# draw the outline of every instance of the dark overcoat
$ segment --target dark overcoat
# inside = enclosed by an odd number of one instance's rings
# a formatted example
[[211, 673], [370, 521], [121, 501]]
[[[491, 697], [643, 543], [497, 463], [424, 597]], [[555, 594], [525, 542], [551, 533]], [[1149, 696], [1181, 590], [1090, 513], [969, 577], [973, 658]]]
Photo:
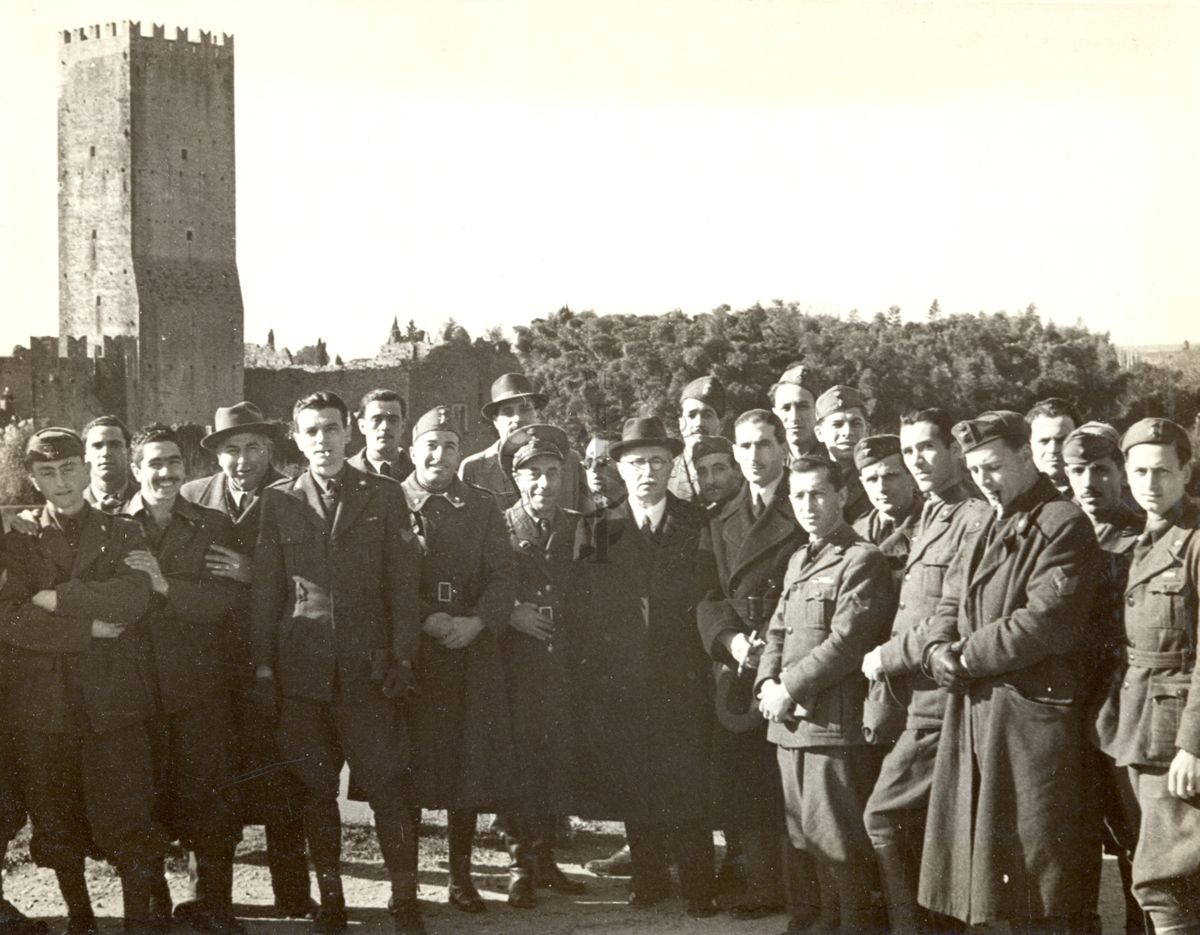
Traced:
[[[697, 622], [702, 641], [715, 666], [733, 670], [738, 666], [724, 647], [728, 639], [737, 633], [749, 635], [753, 628], [749, 621], [749, 597], [764, 598], [762, 613], [769, 620], [777, 602], [792, 553], [808, 539], [796, 522], [789, 500], [786, 474], [768, 507], [757, 519], [752, 514], [749, 485], [743, 485], [710, 521], [706, 541], [715, 559], [719, 587], [710, 590], [697, 607]], [[767, 742], [767, 720], [760, 718], [756, 728], [738, 734], [718, 725], [713, 734], [713, 788], [714, 810], [721, 827], [737, 827], [749, 820], [750, 814], [762, 814], [768, 804], [762, 799], [781, 794], [774, 744]], [[753, 682], [754, 672], [746, 675]]]
[[[466, 482], [489, 491], [494, 495], [503, 511], [519, 501], [520, 495], [510, 472], [500, 454], [501, 445], [498, 439], [487, 448], [463, 459], [459, 471], [460, 478]], [[569, 449], [565, 454], [562, 470], [562, 483], [557, 500], [558, 505], [566, 509], [583, 512], [590, 508], [590, 498], [580, 458], [574, 451]]]
[[273, 669], [282, 696], [328, 703], [336, 696], [350, 705], [374, 697], [390, 663], [412, 664], [417, 654], [420, 623], [417, 594], [420, 557], [401, 489], [393, 481], [346, 468], [332, 523], [324, 516], [317, 484], [309, 470], [292, 479], [282, 479], [264, 490], [258, 543], [254, 553], [252, 663]]
[[1062, 498], [1048, 478], [1041, 476], [1015, 500], [1002, 520], [990, 513], [978, 529], [970, 531], [949, 571], [938, 609], [929, 624], [928, 644], [962, 640], [962, 660], [972, 678], [967, 694], [949, 696], [935, 767], [920, 878], [920, 904], [969, 923], [1069, 915], [1092, 910], [1081, 902], [1080, 872], [1085, 862], [1086, 835], [1080, 834], [1083, 697], [1087, 678], [1081, 647], [1087, 644], [1099, 552], [1092, 526], [1078, 507]]
[[784, 748], [803, 748], [863, 745], [862, 714], [868, 684], [861, 672], [862, 657], [885, 638], [895, 605], [889, 569], [881, 552], [843, 523], [820, 542], [811, 543], [792, 554], [783, 585], [783, 593], [768, 628], [767, 641], [758, 669], [756, 684], [777, 678], [799, 707], [792, 717], [769, 723], [768, 740]]
[[401, 484], [424, 548], [419, 587], [419, 615], [422, 622], [434, 612], [479, 617], [484, 627], [472, 643], [461, 649], [445, 649], [439, 641], [423, 633], [417, 673], [420, 694], [411, 712], [417, 767], [417, 804], [429, 808], [487, 808], [512, 798], [516, 792], [516, 772], [509, 707], [500, 642], [513, 607], [516, 591], [513, 557], [504, 520], [492, 493], [457, 479], [441, 494], [422, 489], [414, 473]]
[[572, 648], [580, 770], [580, 815], [650, 824], [706, 822], [709, 818], [709, 762], [713, 713], [709, 662], [696, 627], [696, 604], [716, 583], [711, 553], [700, 549], [705, 524], [701, 509], [668, 493], [663, 522], [654, 540], [636, 528], [629, 503], [584, 518], [579, 527], [576, 552], [581, 593], [581, 619]]
[[579, 514], [557, 508], [544, 534], [521, 503], [508, 508], [505, 517], [515, 561], [516, 601], [551, 610], [555, 633], [550, 641], [543, 641], [508, 627], [501, 638], [522, 810], [539, 814], [567, 814], [573, 805], [572, 785], [575, 773], [575, 740], [572, 727], [569, 658], [569, 644], [575, 624], [575, 597], [571, 580], [576, 570], [572, 559]]
[[[79, 546], [73, 557], [63, 534], [44, 508], [35, 536], [9, 532], [4, 539], [7, 571], [0, 593], [0, 640], [10, 647], [4, 663], [7, 671], [3, 721], [12, 728], [42, 733], [90, 734], [108, 732], [147, 720], [153, 713], [151, 675], [146, 664], [142, 631], [134, 625], [145, 612], [150, 600], [150, 577], [125, 565], [124, 558], [133, 550], [147, 548], [139, 525], [127, 517], [107, 515], [85, 503], [81, 519]], [[119, 637], [93, 640], [91, 633], [93, 619], [130, 624]], [[32, 605], [29, 600], [39, 590], [53, 588], [57, 594], [57, 610], [51, 614]]]
[[[171, 715], [207, 701], [227, 688], [224, 660], [227, 642], [228, 616], [247, 588], [238, 582], [212, 575], [206, 568], [205, 557], [210, 545], [234, 548], [233, 525], [225, 514], [193, 504], [180, 496], [158, 546], [152, 549], [169, 586], [166, 598], [152, 595], [150, 611], [145, 618], [157, 688], [158, 710]], [[146, 509], [139, 492], [125, 505], [124, 513], [136, 519]]]

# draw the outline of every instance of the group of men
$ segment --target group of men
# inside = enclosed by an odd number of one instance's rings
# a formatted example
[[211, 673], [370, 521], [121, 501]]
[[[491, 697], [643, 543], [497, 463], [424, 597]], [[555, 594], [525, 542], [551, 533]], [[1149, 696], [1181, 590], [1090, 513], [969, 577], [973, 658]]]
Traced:
[[[33, 859], [57, 872], [71, 934], [97, 931], [83, 870], [85, 856], [108, 858], [121, 875], [127, 931], [162, 932], [173, 912], [202, 932], [239, 933], [231, 894], [234, 851], [245, 823], [264, 823], [277, 910], [330, 934], [348, 927], [340, 866], [339, 776], [349, 764], [352, 794], [369, 801], [393, 895], [388, 903], [398, 934], [424, 932], [417, 895], [419, 810], [447, 810], [450, 905], [473, 914], [487, 908], [470, 876], [477, 814], [494, 811], [509, 852], [508, 904], [531, 909], [540, 887], [577, 895], [586, 885], [560, 870], [553, 853], [564, 815], [623, 821], [628, 846], [595, 869], [628, 868], [630, 906], [645, 909], [671, 897], [673, 866], [687, 913], [713, 916], [720, 887], [736, 892], [735, 920], [788, 913], [787, 932], [935, 933], [1004, 920], [1020, 933], [1097, 933], [1101, 858], [1106, 847], [1119, 858], [1130, 932], [1200, 934], [1200, 686], [1195, 663], [1200, 597], [1200, 513], [1186, 494], [1192, 452], [1187, 433], [1167, 419], [1142, 419], [1121, 435], [1053, 398], [1022, 414], [992, 410], [957, 423], [940, 407], [905, 414], [896, 434], [872, 434], [868, 402], [854, 386], [817, 387], [799, 364], [768, 390], [771, 407], [737, 413], [725, 438], [726, 394], [717, 377], [695, 379], [681, 391], [678, 438], [657, 417], [628, 418], [620, 432], [594, 434], [579, 457], [564, 431], [540, 420], [548, 399], [521, 373], [499, 377], [484, 408], [497, 442], [466, 458], [450, 408], [437, 405], [408, 428], [403, 398], [385, 389], [366, 394], [355, 415], [367, 447], [347, 460], [352, 415], [338, 395], [321, 391], [296, 400], [290, 433], [307, 464], [287, 478], [271, 462], [282, 429], [245, 401], [219, 410], [203, 446], [216, 454], [220, 472], [186, 482], [180, 438], [161, 424], [131, 434], [113, 417], [33, 434], [25, 464], [47, 506], [15, 521], [4, 542], [0, 614], [0, 727], [9, 762], [0, 774], [0, 829], [8, 842], [29, 816]], [[172, 839], [194, 854], [195, 897], [172, 908], [162, 860]], [[0, 933], [42, 930], [3, 900]], [[712, 831], [724, 832], [726, 860], [717, 874]]]

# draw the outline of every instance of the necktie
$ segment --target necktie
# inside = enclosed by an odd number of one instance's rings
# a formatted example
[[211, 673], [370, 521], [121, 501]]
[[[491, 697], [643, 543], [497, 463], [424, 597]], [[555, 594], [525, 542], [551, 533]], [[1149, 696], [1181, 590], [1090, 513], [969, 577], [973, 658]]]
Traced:
[[753, 507], [753, 515], [756, 520], [762, 516], [766, 508], [764, 501], [761, 494], [756, 494]]
[[319, 485], [322, 509], [326, 519], [332, 523], [335, 514], [337, 499], [340, 485], [336, 479], [329, 479], [323, 486]]
[[103, 512], [112, 514], [117, 512], [121, 509], [122, 503], [122, 498], [118, 495], [105, 495], [101, 501], [100, 507]]
[[647, 514], [644, 518], [641, 528], [642, 533], [648, 540], [655, 541], [657, 539], [653, 525], [649, 516]]

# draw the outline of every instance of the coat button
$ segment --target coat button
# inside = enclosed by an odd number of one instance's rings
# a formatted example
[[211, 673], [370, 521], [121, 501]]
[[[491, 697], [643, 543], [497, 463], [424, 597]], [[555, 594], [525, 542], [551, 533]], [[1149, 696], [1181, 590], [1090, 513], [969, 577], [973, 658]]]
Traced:
[[911, 580], [911, 575], [910, 573], [906, 573], [904, 577], [904, 580]]
[[1130, 595], [1127, 599], [1128, 606], [1134, 606], [1136, 602], [1134, 596]]
[[790, 634], [794, 632], [792, 627], [787, 627], [786, 629], [786, 633]]
[[906, 606], [904, 602], [899, 602], [898, 605], [898, 609], [902, 609], [901, 610], [905, 609], [905, 605]]

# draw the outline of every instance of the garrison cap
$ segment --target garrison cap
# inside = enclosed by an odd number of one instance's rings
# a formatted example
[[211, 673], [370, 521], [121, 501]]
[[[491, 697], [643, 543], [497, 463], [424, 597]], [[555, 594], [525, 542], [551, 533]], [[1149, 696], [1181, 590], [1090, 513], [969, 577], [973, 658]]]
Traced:
[[713, 436], [703, 435], [692, 446], [692, 463], [697, 464], [705, 457], [715, 454], [726, 454], [732, 457], [733, 449], [731, 442], [722, 436]]
[[865, 401], [860, 391], [856, 387], [841, 384], [833, 386], [818, 397], [815, 404], [815, 417], [818, 422], [834, 412], [843, 411], [855, 408], [860, 408], [865, 412]]
[[1087, 464], [1107, 458], [1111, 458], [1120, 463], [1121, 456], [1120, 437], [1114, 428], [1106, 423], [1093, 421], [1080, 426], [1069, 434], [1063, 444], [1063, 461], [1069, 464]]
[[776, 388], [781, 385], [795, 385], [815, 395], [816, 391], [815, 375], [813, 369], [803, 364], [796, 363], [790, 366], [782, 373], [777, 382]]
[[518, 427], [507, 436], [501, 454], [512, 453], [512, 469], [514, 470], [534, 457], [544, 454], [550, 454], [563, 461], [570, 444], [566, 432], [559, 427], [543, 423], [539, 423]]
[[890, 456], [901, 454], [901, 446], [899, 436], [888, 434], [863, 437], [855, 444], [853, 455], [856, 469], [860, 471], [866, 467], [883, 460]]
[[26, 451], [27, 460], [31, 462], [51, 462], [84, 456], [84, 445], [80, 436], [70, 428], [56, 427], [46, 427], [33, 433], [27, 442]]
[[961, 421], [953, 426], [952, 434], [964, 453], [1001, 438], [1015, 438], [1027, 443], [1030, 437], [1030, 429], [1023, 416], [1016, 412], [1007, 410], [986, 411], [975, 418]]
[[677, 456], [683, 451], [684, 445], [682, 441], [668, 436], [661, 420], [657, 417], [635, 417], [626, 420], [623, 426], [621, 440], [610, 445], [611, 457], [618, 459], [627, 451], [640, 447], [656, 446], [668, 449], [673, 456]]
[[461, 433], [453, 418], [450, 408], [443, 405], [439, 405], [432, 408], [419, 418], [413, 427], [412, 436], [414, 444], [421, 435], [433, 431], [445, 431], [453, 433], [461, 439]]
[[720, 380], [713, 376], [704, 376], [691, 381], [682, 390], [680, 396], [680, 402], [689, 399], [697, 400], [712, 407], [719, 416], [723, 416], [726, 403], [726, 396], [724, 387]]
[[1147, 418], [1139, 421], [1127, 430], [1121, 442], [1121, 451], [1127, 454], [1132, 447], [1141, 444], [1174, 445], [1182, 452], [1181, 460], [1190, 460], [1192, 453], [1191, 441], [1184, 429], [1175, 422], [1162, 418]]

